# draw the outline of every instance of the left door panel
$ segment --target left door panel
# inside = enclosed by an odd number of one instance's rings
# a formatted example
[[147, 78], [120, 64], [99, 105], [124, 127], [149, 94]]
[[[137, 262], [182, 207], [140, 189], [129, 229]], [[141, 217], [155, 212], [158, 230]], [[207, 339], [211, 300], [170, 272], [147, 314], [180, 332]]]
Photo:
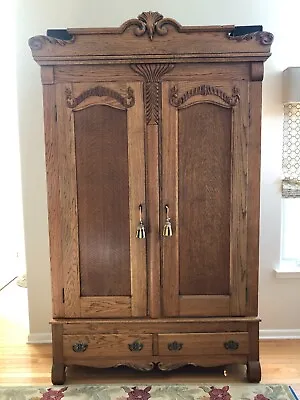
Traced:
[[142, 317], [147, 315], [146, 256], [146, 239], [136, 239], [136, 230], [140, 220], [140, 207], [142, 211], [142, 219], [146, 220], [145, 199], [145, 161], [143, 92], [140, 82], [123, 83], [119, 82], [97, 82], [82, 84], [60, 84], [56, 86], [57, 131], [58, 149], [57, 183], [59, 187], [60, 227], [60, 264], [51, 268], [63, 268], [64, 311], [65, 317], [98, 318]]

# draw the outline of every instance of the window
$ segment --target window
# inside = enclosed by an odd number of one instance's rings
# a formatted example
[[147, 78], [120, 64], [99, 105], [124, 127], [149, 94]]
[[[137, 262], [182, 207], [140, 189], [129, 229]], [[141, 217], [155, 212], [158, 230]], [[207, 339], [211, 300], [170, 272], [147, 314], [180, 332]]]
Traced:
[[286, 266], [294, 266], [298, 265], [300, 268], [300, 236], [299, 232], [300, 224], [300, 198], [284, 198], [282, 206], [282, 243], [281, 256], [283, 261]]
[[300, 83], [300, 68], [294, 67], [285, 70], [283, 74], [283, 93], [284, 111], [283, 134], [282, 167], [283, 178], [282, 181], [282, 230], [281, 253], [281, 261], [280, 268], [276, 271], [280, 273], [289, 272], [296, 273], [300, 275], [300, 236], [299, 232], [300, 224], [300, 95], [299, 91]]

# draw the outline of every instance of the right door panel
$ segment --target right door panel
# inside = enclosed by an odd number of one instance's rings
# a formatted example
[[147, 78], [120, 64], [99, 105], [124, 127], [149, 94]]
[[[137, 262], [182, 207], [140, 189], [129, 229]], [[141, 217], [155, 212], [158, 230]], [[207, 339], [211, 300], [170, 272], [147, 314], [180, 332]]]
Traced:
[[247, 235], [246, 225], [247, 209], [246, 205], [247, 191], [248, 92], [246, 82], [218, 83], [211, 84], [193, 81], [193, 82], [163, 82], [162, 175], [162, 208], [161, 221], [165, 222], [167, 205], [173, 232], [173, 236], [163, 237], [162, 256], [163, 290], [163, 312], [165, 316], [221, 316], [244, 315], [247, 300], [246, 277], [247, 270], [246, 265]]

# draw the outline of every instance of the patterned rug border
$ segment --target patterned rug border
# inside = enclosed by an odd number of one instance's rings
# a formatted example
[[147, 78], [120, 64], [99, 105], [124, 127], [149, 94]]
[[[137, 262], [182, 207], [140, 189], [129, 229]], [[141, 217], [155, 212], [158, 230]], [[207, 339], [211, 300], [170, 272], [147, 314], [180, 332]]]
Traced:
[[201, 383], [197, 384], [193, 383], [189, 384], [179, 383], [132, 383], [124, 382], [126, 383], [92, 384], [82, 384], [48, 385], [20, 385], [2, 386], [0, 383], [0, 400], [70, 400], [74, 399], [83, 400], [147, 400], [151, 399], [162, 400], [272, 400], [299, 400], [291, 385], [283, 384], [252, 384], [240, 382], [232, 383], [223, 382]]

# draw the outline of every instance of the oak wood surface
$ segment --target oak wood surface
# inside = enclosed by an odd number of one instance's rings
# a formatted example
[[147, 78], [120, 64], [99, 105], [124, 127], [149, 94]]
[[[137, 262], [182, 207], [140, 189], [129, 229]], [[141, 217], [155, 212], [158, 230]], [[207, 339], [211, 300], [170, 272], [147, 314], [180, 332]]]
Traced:
[[259, 230], [260, 226], [258, 217], [260, 210], [260, 174], [261, 134], [261, 109], [260, 105], [262, 100], [262, 86], [261, 82], [249, 82], [249, 101], [251, 105], [249, 117], [249, 133], [248, 156], [248, 178], [247, 225], [247, 276], [248, 299], [247, 306], [247, 315], [257, 315], [258, 309], [258, 293], [256, 289], [258, 287], [259, 269]]
[[[119, 28], [81, 29], [68, 29], [73, 36], [71, 40], [63, 41], [41, 35], [28, 39], [35, 59], [40, 62], [48, 60], [52, 62], [70, 57], [76, 60], [87, 58], [92, 59], [99, 55], [106, 57], [116, 54], [130, 59], [136, 56], [153, 54], [160, 55], [197, 55], [215, 57], [223, 57], [229, 54], [231, 58], [248, 55], [255, 59], [265, 60], [269, 55], [270, 47], [273, 40], [273, 35], [267, 32], [258, 32], [246, 35], [242, 38], [230, 37], [229, 33], [235, 27], [231, 26], [191, 27], [182, 27], [178, 22], [168, 18], [164, 19], [162, 15], [156, 12], [143, 13], [136, 19], [127, 21]], [[105, 39], [100, 42], [99, 38]]]
[[[248, 333], [239, 333], [234, 332], [230, 333], [194, 333], [178, 334], [174, 333], [170, 334], [158, 334], [158, 345], [159, 355], [176, 355], [180, 353], [180, 355], [198, 355], [200, 356], [208, 354], [220, 355], [237, 354], [248, 354]], [[238, 343], [238, 348], [235, 350], [227, 350], [225, 347], [225, 343], [229, 341], [234, 341]], [[181, 349], [175, 350], [170, 349], [169, 346], [174, 342], [183, 346]]]
[[229, 239], [230, 229], [230, 211], [231, 141], [231, 110], [211, 104], [203, 104], [199, 103], [178, 111], [178, 125], [178, 159], [179, 171], [178, 181], [179, 252], [179, 265], [180, 271], [179, 294], [184, 295], [212, 295], [229, 293], [229, 281], [230, 243]]
[[169, 215], [174, 233], [172, 237], [163, 237], [161, 242], [162, 250], [161, 256], [162, 256], [161, 266], [162, 272], [162, 280], [163, 316], [168, 316], [170, 317], [179, 315], [179, 300], [178, 296], [179, 276], [179, 270], [178, 237], [179, 233], [178, 226], [178, 137], [177, 133], [178, 129], [178, 112], [176, 108], [169, 105], [169, 94], [171, 86], [170, 82], [162, 82], [162, 115], [164, 122], [162, 125], [161, 142], [161, 209], [160, 213], [161, 219], [161, 232], [166, 219], [166, 213], [165, 206], [169, 206]]
[[147, 300], [148, 283], [147, 280], [147, 259], [146, 261], [148, 238], [148, 229], [146, 224], [146, 239], [136, 239], [136, 230], [139, 223], [139, 206], [142, 205], [142, 217], [144, 224], [147, 220], [148, 212], [146, 202], [146, 176], [145, 165], [146, 161], [145, 144], [145, 128], [144, 124], [145, 120], [144, 114], [143, 93], [143, 89], [141, 83], [137, 82], [131, 82], [130, 84], [135, 96], [135, 105], [127, 110], [128, 144], [129, 174], [129, 200], [130, 222], [130, 260], [131, 282], [131, 303], [132, 317], [142, 317], [148, 315]]
[[[54, 67], [54, 80], [56, 83], [71, 82], [111, 82], [112, 75], [115, 81], [124, 82], [124, 75], [128, 81], [143, 81], [143, 77], [132, 70], [129, 65], [123, 64], [113, 64], [105, 65], [97, 65], [59, 65]], [[211, 77], [214, 77], [214, 80], [249, 80], [250, 75], [248, 63], [208, 63], [202, 64], [188, 63], [179, 64], [160, 79], [164, 81], [177, 79], [180, 77], [184, 79], [187, 75], [191, 80], [200, 78], [204, 81], [211, 81]], [[44, 83], [48, 83], [47, 79]], [[46, 66], [42, 68], [48, 68]]]
[[[58, 245], [58, 249], [51, 249], [54, 304], [54, 316], [70, 318], [53, 320], [55, 341], [62, 342], [61, 328], [68, 335], [99, 336], [107, 334], [111, 344], [118, 344], [117, 335], [129, 335], [132, 328], [135, 334], [151, 336], [151, 354], [135, 363], [133, 357], [110, 356], [95, 359], [87, 353], [76, 355], [77, 364], [102, 366], [121, 363], [145, 370], [152, 369], [155, 361], [162, 370], [178, 368], [185, 363], [216, 365], [221, 363], [248, 362], [249, 380], [259, 380], [257, 297], [258, 286], [259, 165], [261, 90], [263, 63], [269, 56], [273, 35], [267, 32], [256, 32], [237, 37], [229, 35], [233, 26], [199, 27], [183, 27], [179, 23], [156, 12], [144, 12], [136, 19], [126, 21], [120, 28], [80, 29], [70, 30], [72, 37], [69, 41], [40, 35], [29, 40], [34, 59], [42, 66], [42, 80], [44, 89], [46, 157], [48, 174], [50, 246]], [[201, 335], [230, 335], [244, 335], [250, 345], [245, 355], [219, 354], [213, 346], [211, 355], [194, 357], [191, 348]], [[190, 338], [189, 356], [159, 357], [160, 335], [183, 335]], [[54, 369], [55, 381], [62, 381], [64, 356], [60, 353]], [[174, 236], [162, 237], [168, 205]], [[146, 239], [137, 239], [134, 234], [141, 219], [145, 226]], [[62, 348], [54, 346], [56, 354]], [[56, 181], [59, 186], [51, 192]], [[252, 318], [235, 318], [248, 315]]]
[[161, 230], [159, 210], [160, 204], [160, 193], [157, 189], [159, 186], [159, 171], [160, 167], [159, 160], [159, 152], [160, 148], [159, 143], [159, 127], [156, 125], [148, 125], [146, 129], [147, 169], [147, 202], [148, 214], [147, 223], [149, 231], [147, 244], [148, 244], [147, 262], [148, 270], [148, 279], [149, 287], [148, 291], [149, 305], [149, 315], [153, 318], [159, 318], [161, 315], [161, 273], [160, 262], [161, 252], [160, 254], [161, 246], [160, 238], [161, 236]]
[[[78, 221], [76, 167], [74, 123], [74, 116], [70, 108], [66, 107], [65, 85], [60, 84], [56, 86], [56, 103], [57, 117], [58, 157], [56, 161], [59, 167], [57, 181], [59, 188], [59, 205], [61, 210], [60, 219], [58, 222], [61, 230], [61, 242], [57, 244], [60, 248], [62, 253], [61, 265], [57, 268], [63, 269], [64, 300], [65, 312], [65, 316], [70, 317], [76, 317], [80, 316], [80, 296], [79, 263], [78, 230]], [[54, 301], [59, 301], [62, 299], [54, 297]], [[70, 88], [70, 85], [66, 87]]]
[[[117, 333], [127, 333], [132, 331], [142, 333], [161, 333], [184, 332], [213, 332], [240, 331], [242, 332], [247, 330], [247, 322], [242, 320], [238, 321], [231, 321], [227, 319], [216, 318], [211, 321], [203, 320], [198, 320], [178, 318], [177, 321], [160, 319], [148, 319], [140, 320], [136, 319], [132, 320], [122, 320], [122, 322], [116, 320], [92, 321], [88, 322], [80, 320], [76, 321], [72, 320], [54, 321], [54, 325], [63, 323], [63, 334], [90, 334], [110, 332]], [[253, 320], [249, 324], [258, 322], [257, 320]]]
[[[64, 356], [65, 362], [75, 364], [85, 358], [85, 364], [88, 365], [88, 359], [92, 358], [95, 361], [99, 359], [107, 358], [130, 357], [128, 358], [137, 357], [144, 357], [148, 355], [152, 355], [152, 335], [116, 334], [103, 334], [99, 335], [63, 335]], [[73, 345], [77, 343], [83, 343], [87, 345], [87, 349], [83, 352], [75, 352], [73, 349]], [[137, 351], [131, 351], [128, 346], [137, 341], [143, 346], [141, 350]]]
[[[206, 316], [245, 315], [246, 289], [246, 247], [247, 239], [246, 222], [247, 164], [248, 100], [247, 85], [242, 82], [214, 82], [213, 78], [210, 85], [197, 81], [164, 82], [162, 110], [164, 118], [162, 137], [162, 204], [168, 204], [173, 228], [173, 237], [163, 238], [163, 292], [166, 315]], [[189, 115], [184, 119], [181, 112]]]
[[93, 106], [80, 111], [76, 111], [74, 115], [76, 154], [76, 165], [77, 181], [80, 272], [81, 296], [129, 296], [131, 292], [130, 273], [130, 247], [128, 153], [127, 120], [126, 111], [116, 109], [106, 106]]
[[64, 317], [63, 291], [63, 280], [64, 282], [62, 263], [62, 246], [61, 248], [62, 237], [60, 197], [60, 188], [57, 183], [59, 178], [59, 141], [57, 133], [56, 114], [56, 89], [54, 85], [45, 85], [43, 90], [44, 112], [45, 140], [46, 167], [47, 177], [48, 211], [49, 239], [51, 263], [50, 262], [51, 272], [52, 304], [52, 309], [53, 317]]

